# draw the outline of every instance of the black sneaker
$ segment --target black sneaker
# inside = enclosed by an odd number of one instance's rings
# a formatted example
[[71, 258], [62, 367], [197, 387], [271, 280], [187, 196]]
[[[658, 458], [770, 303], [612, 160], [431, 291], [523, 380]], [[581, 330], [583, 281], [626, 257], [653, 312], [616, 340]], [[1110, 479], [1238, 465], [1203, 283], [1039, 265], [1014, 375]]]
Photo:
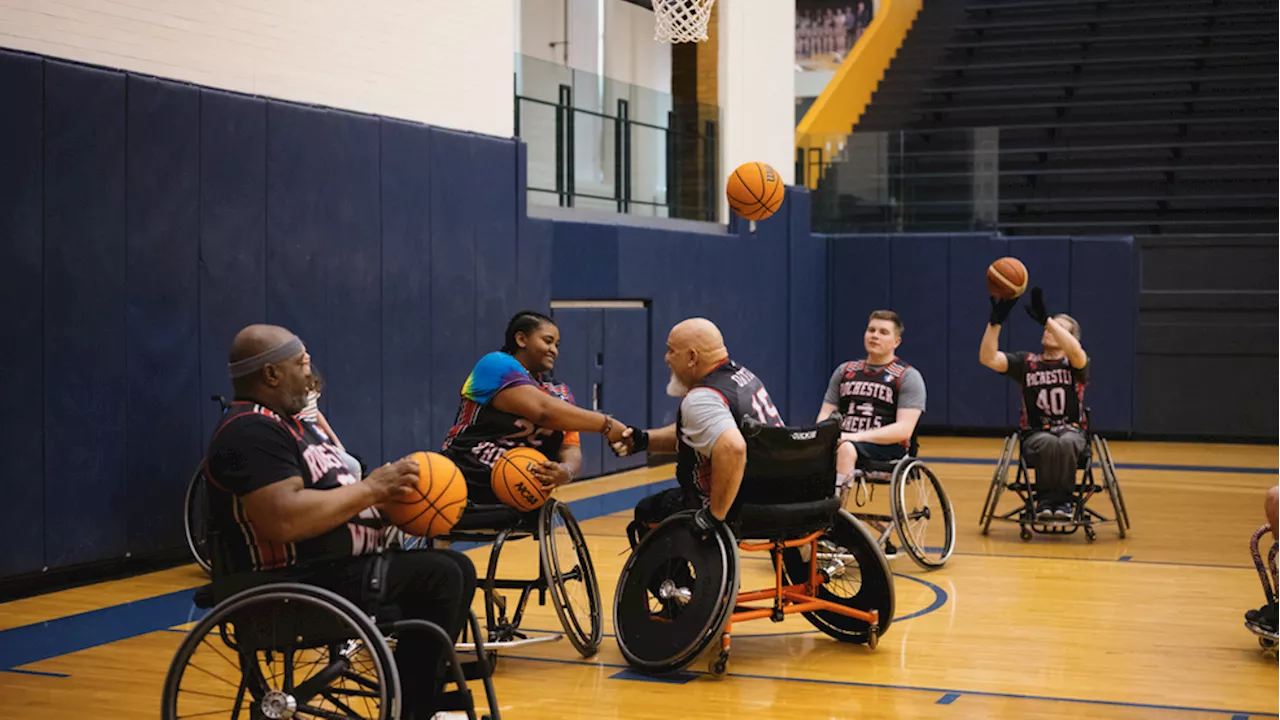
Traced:
[[1277, 604], [1274, 602], [1260, 608], [1246, 612], [1245, 616], [1246, 624], [1260, 629], [1268, 633], [1277, 634]]

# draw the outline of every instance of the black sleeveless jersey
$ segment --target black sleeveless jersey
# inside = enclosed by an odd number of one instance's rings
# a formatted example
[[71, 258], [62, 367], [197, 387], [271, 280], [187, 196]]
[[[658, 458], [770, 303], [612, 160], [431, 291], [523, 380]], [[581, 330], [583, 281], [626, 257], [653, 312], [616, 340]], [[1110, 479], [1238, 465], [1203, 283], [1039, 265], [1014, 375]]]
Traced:
[[[769, 426], [783, 426], [784, 422], [779, 412], [774, 406], [762, 381], [749, 370], [731, 360], [726, 360], [690, 389], [708, 388], [717, 392], [725, 399], [736, 425], [740, 426], [744, 418], [750, 416]], [[682, 415], [677, 411], [677, 480], [687, 493], [691, 491], [704, 498], [710, 498], [711, 458], [705, 458], [684, 441]]]
[[1089, 364], [1080, 369], [1073, 368], [1066, 357], [1055, 360], [1046, 360], [1040, 354], [1020, 352], [1006, 355], [1009, 362], [1008, 376], [1020, 384], [1022, 391], [1022, 409], [1019, 427], [1023, 430], [1038, 430], [1064, 425], [1084, 428], [1083, 397], [1088, 381]]
[[889, 364], [872, 373], [864, 360], [845, 362], [843, 377], [839, 387], [838, 411], [842, 417], [842, 429], [845, 433], [871, 430], [891, 424], [896, 421], [902, 377], [910, 367], [895, 356]]
[[370, 554], [382, 546], [384, 521], [375, 509], [368, 508], [337, 527], [314, 538], [288, 543], [274, 543], [262, 537], [246, 514], [240, 497], [292, 476], [300, 476], [308, 489], [329, 490], [361, 481], [351, 473], [336, 444], [313, 423], [283, 417], [264, 406], [245, 401], [235, 401], [229, 408], [214, 431], [204, 465], [209, 484], [208, 500], [211, 526], [220, 536], [217, 569], [218, 574], [279, 569], [304, 562]]

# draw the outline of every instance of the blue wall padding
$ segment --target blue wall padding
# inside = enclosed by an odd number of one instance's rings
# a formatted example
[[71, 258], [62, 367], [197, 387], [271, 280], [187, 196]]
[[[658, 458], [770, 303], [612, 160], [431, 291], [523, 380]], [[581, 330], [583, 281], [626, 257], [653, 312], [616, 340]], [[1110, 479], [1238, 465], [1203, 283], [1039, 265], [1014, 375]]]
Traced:
[[127, 212], [127, 400], [124, 425], [127, 434], [126, 519], [129, 552], [144, 553], [164, 549], [182, 532], [182, 515], [173, 510], [182, 506], [185, 488], [180, 479], [191, 470], [191, 458], [200, 454], [204, 441], [200, 426], [200, 382], [198, 265], [199, 247], [199, 147], [200, 105], [199, 90], [190, 86], [133, 76], [128, 79]]
[[630, 228], [578, 222], [554, 222], [553, 227], [552, 280], [553, 300], [574, 300], [614, 298], [619, 297], [619, 234], [627, 232]]
[[[1010, 352], [1016, 351], [1039, 352], [1043, 349], [1041, 342], [1043, 328], [1025, 313], [1031, 302], [1031, 287], [1038, 286], [1043, 290], [1047, 308], [1051, 312], [1069, 312], [1071, 263], [1070, 258], [1071, 239], [1063, 237], [1015, 237], [1009, 239], [1009, 254], [1019, 259], [1027, 267], [1029, 279], [1028, 290], [1011, 313], [1001, 340], [1001, 349]], [[1020, 420], [1021, 408], [1021, 393], [1017, 386], [1007, 380], [1009, 387], [1007, 402], [1006, 423], [1009, 428], [1016, 427]]]
[[552, 265], [554, 241], [554, 225], [550, 220], [523, 218], [519, 226], [517, 292], [518, 298], [516, 305], [521, 309], [533, 309], [547, 314], [552, 298]]
[[[476, 267], [475, 271], [477, 352], [501, 347], [504, 330], [518, 303], [518, 275], [517, 198], [515, 183], [499, 181], [514, 176], [518, 159], [511, 142], [481, 135], [473, 135], [469, 137], [472, 148], [471, 162], [459, 170], [469, 175], [472, 189], [468, 200], [475, 226]], [[546, 312], [545, 306], [534, 310]]]
[[[651, 357], [649, 338], [648, 309], [611, 308], [603, 310], [603, 366], [601, 379], [603, 390], [601, 401], [602, 410], [628, 424], [648, 427], [648, 385]], [[602, 472], [609, 473], [644, 465], [645, 457], [643, 453], [622, 458], [616, 456], [606, 448], [602, 455]], [[589, 407], [590, 395], [578, 404]]]
[[43, 256], [42, 185], [43, 64], [39, 59], [0, 51], [0, 96], [5, 108], [0, 117], [0, 191], [0, 313], [4, 316], [9, 351], [0, 355], [0, 395], [6, 399], [0, 407], [0, 453], [5, 465], [5, 501], [0, 506], [0, 566], [0, 576], [39, 571], [43, 565], [44, 543], [44, 467], [43, 456], [44, 414], [42, 341], [44, 320], [42, 289]]
[[1093, 363], [1091, 381], [1085, 403], [1091, 407], [1094, 428], [1101, 431], [1128, 430], [1132, 428], [1137, 286], [1137, 267], [1132, 238], [1073, 238], [1071, 248], [1071, 315], [1081, 323], [1083, 344]]
[[[978, 360], [978, 350], [990, 313], [990, 302], [985, 279], [988, 266], [995, 260], [1008, 254], [1008, 241], [1002, 237], [985, 234], [953, 236], [950, 241], [950, 272], [947, 308], [949, 331], [945, 341], [949, 349], [947, 385], [948, 425], [981, 428], [1000, 428], [1006, 425], [1008, 381], [980, 364]], [[931, 405], [935, 393], [930, 392]]]
[[502, 345], [501, 338], [481, 338], [478, 345], [476, 330], [475, 274], [476, 260], [475, 231], [470, 197], [476, 189], [471, 177], [469, 136], [463, 133], [433, 129], [434, 138], [431, 191], [431, 320], [429, 332], [433, 335], [430, 360], [426, 365], [432, 376], [432, 442], [442, 443], [458, 408], [460, 390], [479, 356]]
[[219, 407], [208, 399], [213, 395], [232, 395], [227, 373], [227, 354], [232, 338], [244, 326], [266, 320], [266, 181], [267, 101], [205, 89], [200, 96], [200, 147], [199, 282], [200, 304], [200, 391], [198, 397], [202, 439], [209, 439], [219, 419]]
[[830, 371], [827, 327], [828, 323], [828, 295], [826, 289], [828, 245], [825, 239], [814, 237], [809, 234], [810, 197], [807, 191], [791, 189], [786, 200], [789, 245], [788, 372], [789, 405], [780, 409], [792, 424], [805, 424], [815, 419], [825, 390], [826, 377]]
[[[899, 314], [905, 327], [903, 341], [897, 352], [903, 361], [919, 370], [925, 381], [928, 396], [926, 413], [920, 421], [922, 425], [940, 426], [949, 424], [949, 397], [948, 364], [951, 352], [947, 345], [949, 325], [949, 257], [950, 235], [896, 235], [890, 244], [891, 265], [890, 308]], [[855, 357], [865, 357], [865, 352]]]
[[[423, 370], [429, 366], [433, 343], [431, 292], [432, 265], [430, 253], [433, 135], [414, 124], [385, 120], [381, 123], [381, 237], [383, 316], [379, 356], [382, 364], [382, 458], [389, 461], [420, 450], [437, 451], [444, 438], [432, 432], [432, 374]], [[448, 396], [455, 407], [458, 388], [441, 382], [442, 400]], [[444, 412], [446, 422], [452, 419], [451, 409]]]
[[46, 524], [45, 566], [55, 567], [122, 556], [127, 548], [128, 488], [126, 484], [126, 425], [122, 420], [127, 410], [126, 331], [126, 80], [123, 74], [50, 61], [45, 66], [44, 286], [45, 432], [46, 497], [50, 499]]
[[872, 310], [890, 307], [890, 239], [886, 236], [867, 235], [863, 236], [825, 236], [828, 247], [829, 259], [826, 275], [830, 309], [829, 314], [829, 337], [830, 353], [823, 374], [823, 391], [831, 374], [840, 363], [865, 357], [863, 337], [869, 314]]
[[[561, 351], [557, 360], [555, 375], [557, 380], [567, 385], [575, 397], [575, 403], [580, 407], [592, 409], [592, 386], [601, 380], [601, 370], [596, 363], [596, 356], [603, 351], [603, 309], [557, 309], [553, 316], [561, 334]], [[601, 474], [604, 448], [599, 433], [580, 432], [582, 456], [582, 464], [579, 472], [582, 477], [593, 477]]]

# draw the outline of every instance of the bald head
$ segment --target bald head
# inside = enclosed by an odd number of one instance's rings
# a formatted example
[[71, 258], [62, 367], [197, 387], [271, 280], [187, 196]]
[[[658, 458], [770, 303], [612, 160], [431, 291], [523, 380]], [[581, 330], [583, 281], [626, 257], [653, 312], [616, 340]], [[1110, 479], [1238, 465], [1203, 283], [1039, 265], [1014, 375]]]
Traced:
[[677, 389], [689, 387], [698, 382], [728, 357], [722, 334], [715, 324], [704, 318], [690, 318], [675, 325], [669, 333], [667, 345], [666, 361], [672, 372], [674, 380], [679, 380], [668, 388], [671, 394], [684, 394]]
[[285, 414], [292, 415], [300, 412], [305, 405], [311, 384], [310, 357], [301, 341], [286, 328], [272, 325], [258, 324], [245, 327], [234, 337], [228, 355], [228, 368], [237, 397], [252, 399]]
[[247, 326], [237, 333], [233, 340], [228, 356], [228, 362], [233, 364], [265, 353], [290, 341], [294, 336], [292, 332], [280, 326], [261, 324]]

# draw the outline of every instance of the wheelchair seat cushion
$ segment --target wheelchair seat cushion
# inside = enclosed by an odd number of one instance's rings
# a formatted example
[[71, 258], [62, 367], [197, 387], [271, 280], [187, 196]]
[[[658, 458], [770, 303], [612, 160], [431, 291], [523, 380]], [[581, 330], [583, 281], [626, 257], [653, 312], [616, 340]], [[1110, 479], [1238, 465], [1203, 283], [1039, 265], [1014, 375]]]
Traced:
[[734, 530], [738, 539], [757, 539], [780, 540], [797, 538], [830, 527], [833, 517], [841, 504], [839, 498], [831, 497], [825, 499], [807, 502], [776, 505], [763, 505], [745, 504], [740, 507]]

